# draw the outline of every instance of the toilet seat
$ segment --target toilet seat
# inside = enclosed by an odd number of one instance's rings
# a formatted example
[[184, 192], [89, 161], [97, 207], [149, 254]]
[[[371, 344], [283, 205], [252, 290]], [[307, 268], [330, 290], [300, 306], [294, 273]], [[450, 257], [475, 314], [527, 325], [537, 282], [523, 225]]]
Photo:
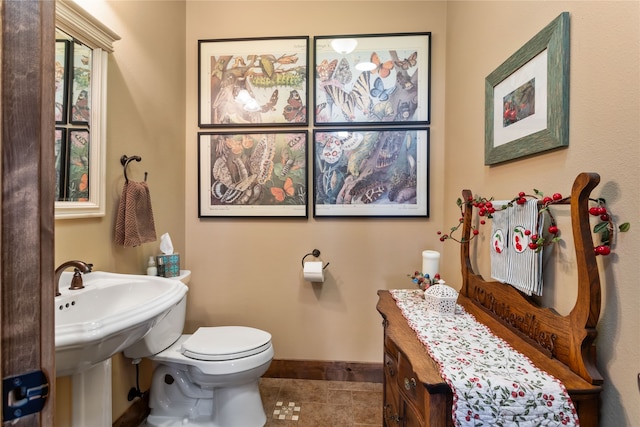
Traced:
[[261, 330], [249, 327], [237, 326], [221, 326], [217, 327], [201, 327], [193, 334], [183, 342], [180, 348], [180, 353], [186, 357], [197, 360], [210, 361], [216, 361], [235, 360], [251, 356], [266, 351], [271, 345], [271, 334]]

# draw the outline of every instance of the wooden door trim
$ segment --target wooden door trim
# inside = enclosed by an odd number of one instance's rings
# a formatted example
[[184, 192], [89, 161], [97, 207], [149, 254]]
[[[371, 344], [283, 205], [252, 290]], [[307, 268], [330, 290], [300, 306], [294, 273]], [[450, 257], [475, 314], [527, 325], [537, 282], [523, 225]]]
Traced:
[[0, 6], [1, 79], [0, 88], [1, 135], [0, 144], [2, 179], [0, 226], [0, 261], [1, 299], [0, 312], [2, 343], [1, 353], [2, 378], [42, 369], [48, 377], [50, 386], [49, 398], [42, 412], [17, 419], [15, 426], [53, 426], [55, 403], [53, 397], [55, 382], [55, 349], [53, 280], [54, 266], [54, 218], [53, 214], [54, 172], [54, 90], [55, 2], [38, 0], [12, 1], [3, 0]]

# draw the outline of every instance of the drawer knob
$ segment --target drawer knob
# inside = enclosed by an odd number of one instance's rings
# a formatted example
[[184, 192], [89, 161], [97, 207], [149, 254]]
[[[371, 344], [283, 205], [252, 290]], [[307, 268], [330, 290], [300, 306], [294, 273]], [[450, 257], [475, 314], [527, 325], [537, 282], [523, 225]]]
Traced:
[[409, 379], [405, 377], [404, 380], [404, 385], [406, 390], [408, 391], [416, 388], [416, 386], [417, 382], [416, 382], [415, 378], [413, 378]]
[[395, 372], [393, 368], [393, 363], [389, 361], [387, 361], [386, 364], [388, 371], [389, 374], [392, 378], [395, 374]]
[[386, 418], [391, 421], [395, 422], [395, 423], [399, 424], [402, 419], [398, 414], [394, 414], [388, 415], [387, 413], [390, 408], [391, 410], [391, 406], [390, 404], [386, 404], [384, 408]]

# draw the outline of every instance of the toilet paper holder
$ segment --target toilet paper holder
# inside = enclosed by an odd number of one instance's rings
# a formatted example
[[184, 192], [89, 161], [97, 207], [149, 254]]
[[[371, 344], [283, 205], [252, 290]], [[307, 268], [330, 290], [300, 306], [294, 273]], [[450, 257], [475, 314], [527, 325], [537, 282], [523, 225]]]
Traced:
[[[304, 269], [304, 263], [305, 259], [309, 256], [314, 256], [312, 257], [318, 258], [320, 255], [320, 250], [316, 249], [313, 249], [313, 251], [304, 255], [302, 259], [301, 263]], [[323, 266], [323, 270], [326, 269], [329, 264], [328, 262]]]

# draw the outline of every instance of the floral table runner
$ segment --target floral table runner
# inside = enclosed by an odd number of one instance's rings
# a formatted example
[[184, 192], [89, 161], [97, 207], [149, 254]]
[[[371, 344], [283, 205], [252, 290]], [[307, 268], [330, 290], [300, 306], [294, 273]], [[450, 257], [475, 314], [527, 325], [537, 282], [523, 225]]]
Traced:
[[537, 368], [527, 357], [513, 349], [508, 343], [494, 334], [461, 306], [457, 304], [455, 316], [441, 316], [427, 312], [422, 290], [390, 290], [390, 292], [407, 321], [434, 360], [438, 363], [441, 375], [453, 392], [452, 416], [455, 426], [580, 426], [574, 405], [562, 383], [551, 375]]

